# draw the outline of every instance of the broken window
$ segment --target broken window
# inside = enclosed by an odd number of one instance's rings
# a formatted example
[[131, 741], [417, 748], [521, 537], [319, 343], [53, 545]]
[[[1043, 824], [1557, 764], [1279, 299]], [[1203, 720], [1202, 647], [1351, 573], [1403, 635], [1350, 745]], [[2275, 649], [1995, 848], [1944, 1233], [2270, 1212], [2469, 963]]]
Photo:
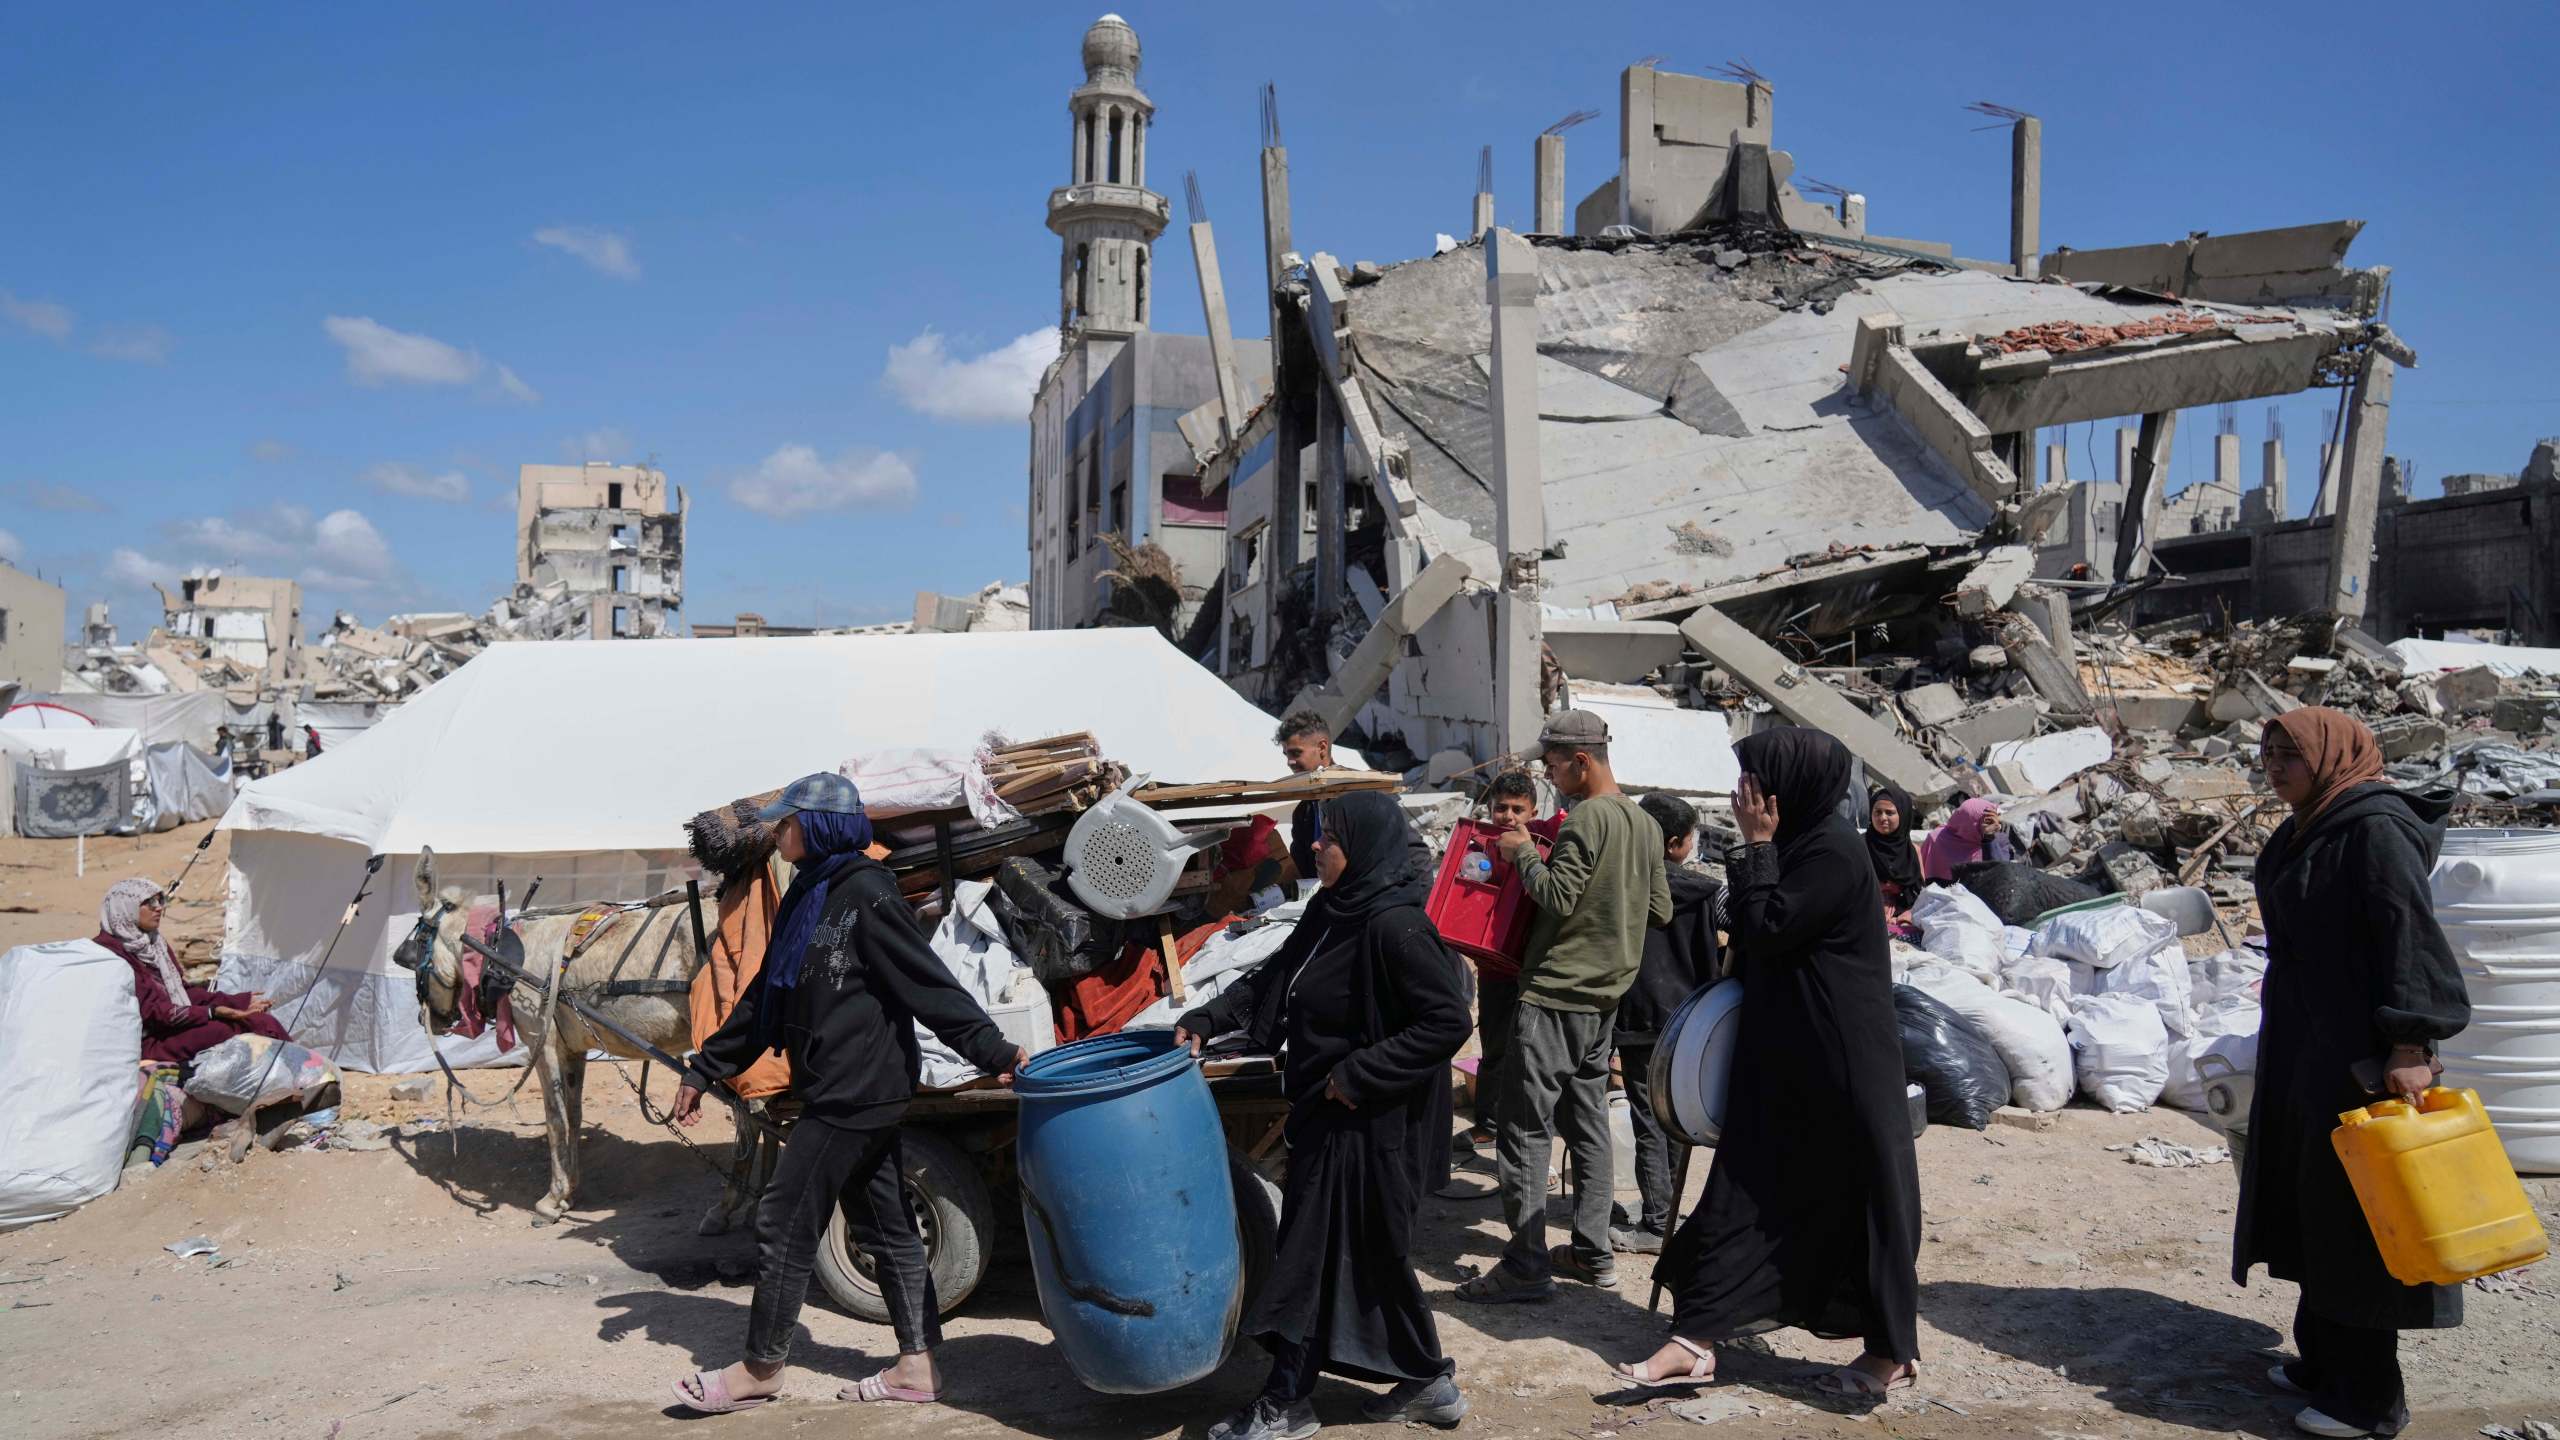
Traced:
[[1120, 481], [1112, 486], [1110, 504], [1110, 529], [1126, 538], [1132, 538], [1132, 517], [1130, 513], [1128, 482]]
[[1108, 136], [1108, 179], [1112, 184], [1122, 183], [1122, 162], [1124, 127], [1124, 116], [1116, 109], [1111, 113]]
[[1222, 486], [1213, 494], [1204, 495], [1201, 480], [1194, 475], [1168, 474], [1160, 477], [1160, 493], [1162, 497], [1162, 519], [1165, 524], [1194, 525], [1225, 528], [1227, 514], [1227, 489]]
[[609, 539], [613, 542], [619, 544], [628, 544], [630, 539], [629, 527], [625, 525], [616, 525], [611, 527]]
[[616, 637], [625, 637], [628, 633], [628, 612], [625, 606], [612, 607], [610, 620], [611, 634]]
[[1080, 243], [1075, 249], [1074, 308], [1074, 318], [1081, 319], [1090, 313], [1090, 254], [1088, 245]]
[[1231, 590], [1240, 591], [1260, 582], [1263, 577], [1267, 522], [1257, 520], [1233, 541], [1233, 554], [1230, 565]]
[[616, 565], [611, 568], [611, 590], [616, 593], [630, 593], [628, 566]]
[[623, 485], [619, 482], [609, 482], [607, 488], [607, 509], [623, 509]]
[[1310, 534], [1318, 532], [1321, 516], [1321, 486], [1319, 481], [1310, 480], [1305, 482], [1302, 509], [1303, 530]]
[[1134, 264], [1135, 292], [1134, 318], [1142, 324], [1147, 318], [1147, 289], [1148, 251], [1142, 248], [1136, 252]]

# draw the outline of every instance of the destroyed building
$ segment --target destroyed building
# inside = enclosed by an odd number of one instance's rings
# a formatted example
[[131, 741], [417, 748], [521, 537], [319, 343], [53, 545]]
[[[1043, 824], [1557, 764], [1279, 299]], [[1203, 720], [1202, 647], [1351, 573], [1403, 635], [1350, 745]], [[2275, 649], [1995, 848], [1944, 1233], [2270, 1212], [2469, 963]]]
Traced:
[[[1641, 682], [1695, 710], [1726, 684], [1790, 719], [1835, 730], [1877, 770], [1916, 793], [1945, 794], [1956, 782], [1940, 764], [1814, 674], [1885, 647], [1940, 644], [2013, 604], [2033, 617], [2053, 695], [2087, 713], [2067, 657], [2068, 609], [2047, 592], [2021, 597], [2034, 541], [2066, 508], [2065, 487], [2037, 487], [2034, 436], [2041, 427], [2136, 415], [2134, 490], [2154, 495], [2177, 411], [2344, 384], [2406, 352], [2374, 321], [2381, 274], [2342, 268], [2355, 223], [2231, 237], [2205, 249], [2209, 279], [2175, 289], [2116, 278], [2149, 250], [2034, 253], [2035, 143], [2014, 146], [2012, 259], [1992, 262], [1864, 234], [1864, 207], [1801, 228], [1790, 159], [1758, 139], [1708, 145], [1724, 167], [1712, 182], [1663, 161], [1664, 97], [1745, 114], [1767, 136], [1769, 83], [1622, 76], [1622, 101], [1655, 110], [1621, 123], [1621, 194], [1645, 196], [1679, 231], [1486, 237], [1430, 257], [1383, 266], [1287, 252], [1275, 299], [1279, 381], [1260, 405], [1227, 415], [1198, 461], [1204, 490], [1226, 492], [1230, 545], [1219, 623], [1192, 629], [1192, 651], [1269, 709], [1313, 704], [1380, 754], [1493, 756], [1524, 744], [1562, 685]], [[1539, 137], [1542, 215], [1559, 212], [1560, 136]], [[1578, 213], [1585, 229], [1611, 210], [1587, 200]], [[1266, 220], [1267, 246], [1287, 232], [1277, 213]], [[1203, 294], [1216, 333], [1223, 299]]]
[[181, 690], [212, 688], [244, 696], [296, 686], [306, 673], [301, 586], [295, 581], [279, 578], [231, 575], [213, 569], [182, 578], [176, 595], [157, 585], [164, 612], [163, 627], [146, 640], [142, 652]]
[[29, 693], [45, 693], [58, 689], [64, 670], [65, 591], [39, 578], [0, 561], [0, 688], [13, 682]]
[[520, 467], [517, 530], [516, 592], [509, 610], [529, 638], [649, 638], [681, 633], [685, 520], [683, 492], [653, 467], [591, 462], [581, 465], [527, 465]]
[[[1037, 628], [1074, 628], [1099, 623], [1143, 623], [1177, 632], [1192, 621], [1224, 563], [1228, 529], [1224, 495], [1207, 491], [1178, 422], [1205, 403], [1269, 389], [1266, 342], [1165, 334], [1153, 330], [1153, 243], [1169, 221], [1168, 201], [1146, 185], [1153, 103], [1137, 84], [1141, 61], [1138, 37], [1121, 17], [1106, 14], [1087, 31], [1081, 48], [1086, 80], [1069, 98], [1073, 142], [1069, 182], [1049, 195], [1046, 223], [1060, 239], [1061, 353], [1041, 379], [1031, 410], [1028, 505], [1031, 620]], [[1172, 576], [1170, 597], [1128, 572], [1139, 551]], [[1214, 259], [1202, 263], [1215, 285]]]

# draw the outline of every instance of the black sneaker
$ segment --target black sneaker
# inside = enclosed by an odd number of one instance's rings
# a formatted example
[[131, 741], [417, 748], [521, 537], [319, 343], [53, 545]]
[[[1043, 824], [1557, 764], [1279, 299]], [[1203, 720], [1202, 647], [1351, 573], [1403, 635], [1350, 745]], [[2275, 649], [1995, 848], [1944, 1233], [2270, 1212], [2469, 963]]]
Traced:
[[1527, 1278], [1516, 1274], [1506, 1264], [1497, 1263], [1483, 1273], [1457, 1286], [1454, 1293], [1461, 1299], [1477, 1303], [1491, 1304], [1541, 1302], [1552, 1298], [1557, 1290], [1552, 1277]]
[[1419, 1422], [1442, 1428], [1453, 1427], [1469, 1412], [1470, 1404], [1450, 1375], [1443, 1375], [1426, 1380], [1404, 1382], [1383, 1394], [1364, 1401], [1361, 1408], [1363, 1416], [1373, 1422]]
[[1316, 1434], [1320, 1428], [1310, 1398], [1285, 1405], [1265, 1399], [1258, 1399], [1243, 1410], [1211, 1426], [1207, 1432], [1207, 1440], [1303, 1440]]
[[1613, 1228], [1610, 1235], [1612, 1250], [1621, 1253], [1657, 1255], [1663, 1250], [1664, 1238], [1660, 1233], [1638, 1226]]

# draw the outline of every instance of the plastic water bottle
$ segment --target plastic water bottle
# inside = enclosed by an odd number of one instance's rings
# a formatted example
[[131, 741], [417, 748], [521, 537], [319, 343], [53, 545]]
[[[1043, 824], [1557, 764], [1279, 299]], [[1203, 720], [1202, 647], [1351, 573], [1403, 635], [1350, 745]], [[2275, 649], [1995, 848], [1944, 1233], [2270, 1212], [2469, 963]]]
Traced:
[[1491, 857], [1479, 849], [1469, 853], [1461, 863], [1459, 877], [1469, 882], [1480, 884], [1491, 884], [1493, 869]]

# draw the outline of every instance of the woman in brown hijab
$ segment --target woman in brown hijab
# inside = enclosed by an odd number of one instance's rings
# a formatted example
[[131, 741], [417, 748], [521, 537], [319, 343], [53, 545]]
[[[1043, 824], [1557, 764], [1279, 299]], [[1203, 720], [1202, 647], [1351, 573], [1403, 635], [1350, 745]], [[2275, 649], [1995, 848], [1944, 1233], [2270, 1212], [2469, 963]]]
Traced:
[[2404, 1286], [2389, 1275], [2329, 1138], [2340, 1113], [2366, 1104], [2378, 1091], [2412, 1099], [2435, 1081], [2434, 1046], [2467, 1026], [2470, 1011], [2456, 960], [2432, 913], [2429, 876], [2444, 834], [2452, 794], [2402, 791], [2385, 782], [2380, 752], [2371, 731], [2340, 711], [2312, 706], [2271, 720], [2260, 753], [2268, 784], [2293, 812], [2258, 860], [2255, 879], [2269, 944], [2255, 1089], [2236, 1223], [2233, 1279], [2242, 1285], [2255, 1264], [2301, 1287], [2294, 1327], [2300, 1358], [2270, 1370], [2269, 1383], [2308, 1402], [2295, 1418], [2297, 1429], [2318, 1436], [2396, 1435], [2409, 1419], [2396, 1350], [2398, 1330], [2459, 1325], [2460, 1287]]

